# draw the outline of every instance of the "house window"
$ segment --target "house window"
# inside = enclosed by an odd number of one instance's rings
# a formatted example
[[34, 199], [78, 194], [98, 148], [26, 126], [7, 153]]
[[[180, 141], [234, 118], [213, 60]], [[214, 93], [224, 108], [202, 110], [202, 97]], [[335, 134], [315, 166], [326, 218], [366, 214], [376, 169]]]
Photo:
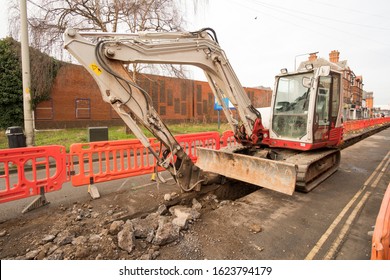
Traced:
[[165, 81], [160, 81], [160, 103], [165, 103], [166, 101], [165, 85]]
[[158, 83], [157, 81], [153, 81], [152, 84], [152, 98], [153, 106], [156, 110], [157, 112], [159, 103], [158, 100]]
[[158, 103], [158, 83], [157, 81], [153, 81], [152, 84], [152, 98], [153, 100], [157, 100]]
[[201, 85], [197, 85], [197, 102], [202, 102], [202, 89]]
[[208, 94], [208, 101], [211, 106], [214, 104], [214, 99], [215, 99], [213, 94], [210, 92]]
[[181, 114], [182, 116], [186, 116], [187, 112], [187, 104], [185, 103], [181, 103]]
[[202, 115], [202, 103], [198, 103], [196, 104], [197, 112], [197, 113], [199, 116]]
[[208, 103], [207, 100], [203, 100], [203, 114], [206, 115], [209, 109], [208, 107]]
[[173, 94], [171, 89], [168, 89], [167, 93], [168, 95], [168, 106], [173, 106]]
[[179, 98], [175, 98], [174, 101], [174, 113], [176, 114], [180, 114], [180, 100]]
[[187, 93], [188, 89], [186, 82], [182, 81], [181, 86], [181, 101], [186, 101], [187, 97]]
[[159, 108], [159, 112], [161, 116], [165, 116], [166, 114], [166, 106], [160, 106]]
[[91, 114], [90, 99], [88, 98], [77, 98], [75, 101], [75, 111], [76, 119], [89, 119], [91, 118]]

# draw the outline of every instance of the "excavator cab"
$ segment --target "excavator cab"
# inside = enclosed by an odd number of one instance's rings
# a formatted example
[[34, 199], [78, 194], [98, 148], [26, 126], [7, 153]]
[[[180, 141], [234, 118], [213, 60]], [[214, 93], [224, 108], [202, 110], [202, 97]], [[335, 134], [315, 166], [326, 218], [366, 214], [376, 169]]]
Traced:
[[310, 68], [303, 72], [285, 73], [276, 76], [275, 89], [272, 101], [272, 110], [269, 135], [270, 139], [268, 144], [272, 147], [278, 147], [289, 148], [297, 150], [310, 150], [325, 147], [333, 147], [338, 145], [341, 140], [342, 135], [341, 112], [341, 74], [335, 71], [331, 71], [329, 66], [322, 66], [316, 69]]

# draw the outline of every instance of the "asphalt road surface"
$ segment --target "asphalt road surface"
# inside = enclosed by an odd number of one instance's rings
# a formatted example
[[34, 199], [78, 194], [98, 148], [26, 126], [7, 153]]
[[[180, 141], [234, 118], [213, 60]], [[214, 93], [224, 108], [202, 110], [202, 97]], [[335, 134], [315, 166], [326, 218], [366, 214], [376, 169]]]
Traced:
[[[342, 151], [341, 164], [338, 171], [308, 194], [295, 192], [292, 197], [264, 189], [259, 190], [241, 199], [245, 204], [241, 205], [240, 209], [227, 220], [225, 211], [214, 211], [210, 214], [212, 218], [221, 222], [220, 232], [210, 232], [212, 236], [222, 235], [225, 230], [238, 229], [246, 223], [255, 222], [259, 223], [263, 229], [261, 234], [254, 235], [244, 244], [241, 252], [230, 252], [235, 259], [246, 258], [253, 247], [260, 248], [262, 254], [256, 258], [267, 259], [338, 259], [359, 260], [370, 259], [371, 249], [371, 237], [370, 233], [373, 229], [385, 191], [390, 181], [389, 165], [390, 161], [390, 129], [386, 129]], [[219, 257], [223, 258], [228, 253], [224, 249]], [[240, 239], [239, 229], [236, 238]], [[243, 220], [241, 224], [236, 223]]]

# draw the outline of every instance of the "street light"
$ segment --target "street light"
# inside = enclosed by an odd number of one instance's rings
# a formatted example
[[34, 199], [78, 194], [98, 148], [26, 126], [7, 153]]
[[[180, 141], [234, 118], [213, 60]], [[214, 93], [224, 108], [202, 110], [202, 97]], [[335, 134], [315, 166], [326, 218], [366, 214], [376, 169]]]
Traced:
[[307, 53], [296, 55], [294, 61], [294, 71], [296, 71], [296, 61], [297, 57], [303, 56], [306, 55], [310, 55], [320, 53], [318, 51], [316, 52]]

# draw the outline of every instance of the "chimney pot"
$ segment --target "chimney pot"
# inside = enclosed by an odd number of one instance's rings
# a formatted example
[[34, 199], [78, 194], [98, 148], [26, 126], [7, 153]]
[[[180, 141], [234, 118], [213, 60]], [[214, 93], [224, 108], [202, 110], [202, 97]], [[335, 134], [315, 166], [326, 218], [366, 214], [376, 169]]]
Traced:
[[317, 60], [317, 56], [316, 53], [310, 53], [309, 57], [309, 61], [313, 61]]
[[339, 56], [340, 52], [338, 50], [334, 50], [330, 52], [329, 57], [329, 61], [335, 63], [339, 62]]

